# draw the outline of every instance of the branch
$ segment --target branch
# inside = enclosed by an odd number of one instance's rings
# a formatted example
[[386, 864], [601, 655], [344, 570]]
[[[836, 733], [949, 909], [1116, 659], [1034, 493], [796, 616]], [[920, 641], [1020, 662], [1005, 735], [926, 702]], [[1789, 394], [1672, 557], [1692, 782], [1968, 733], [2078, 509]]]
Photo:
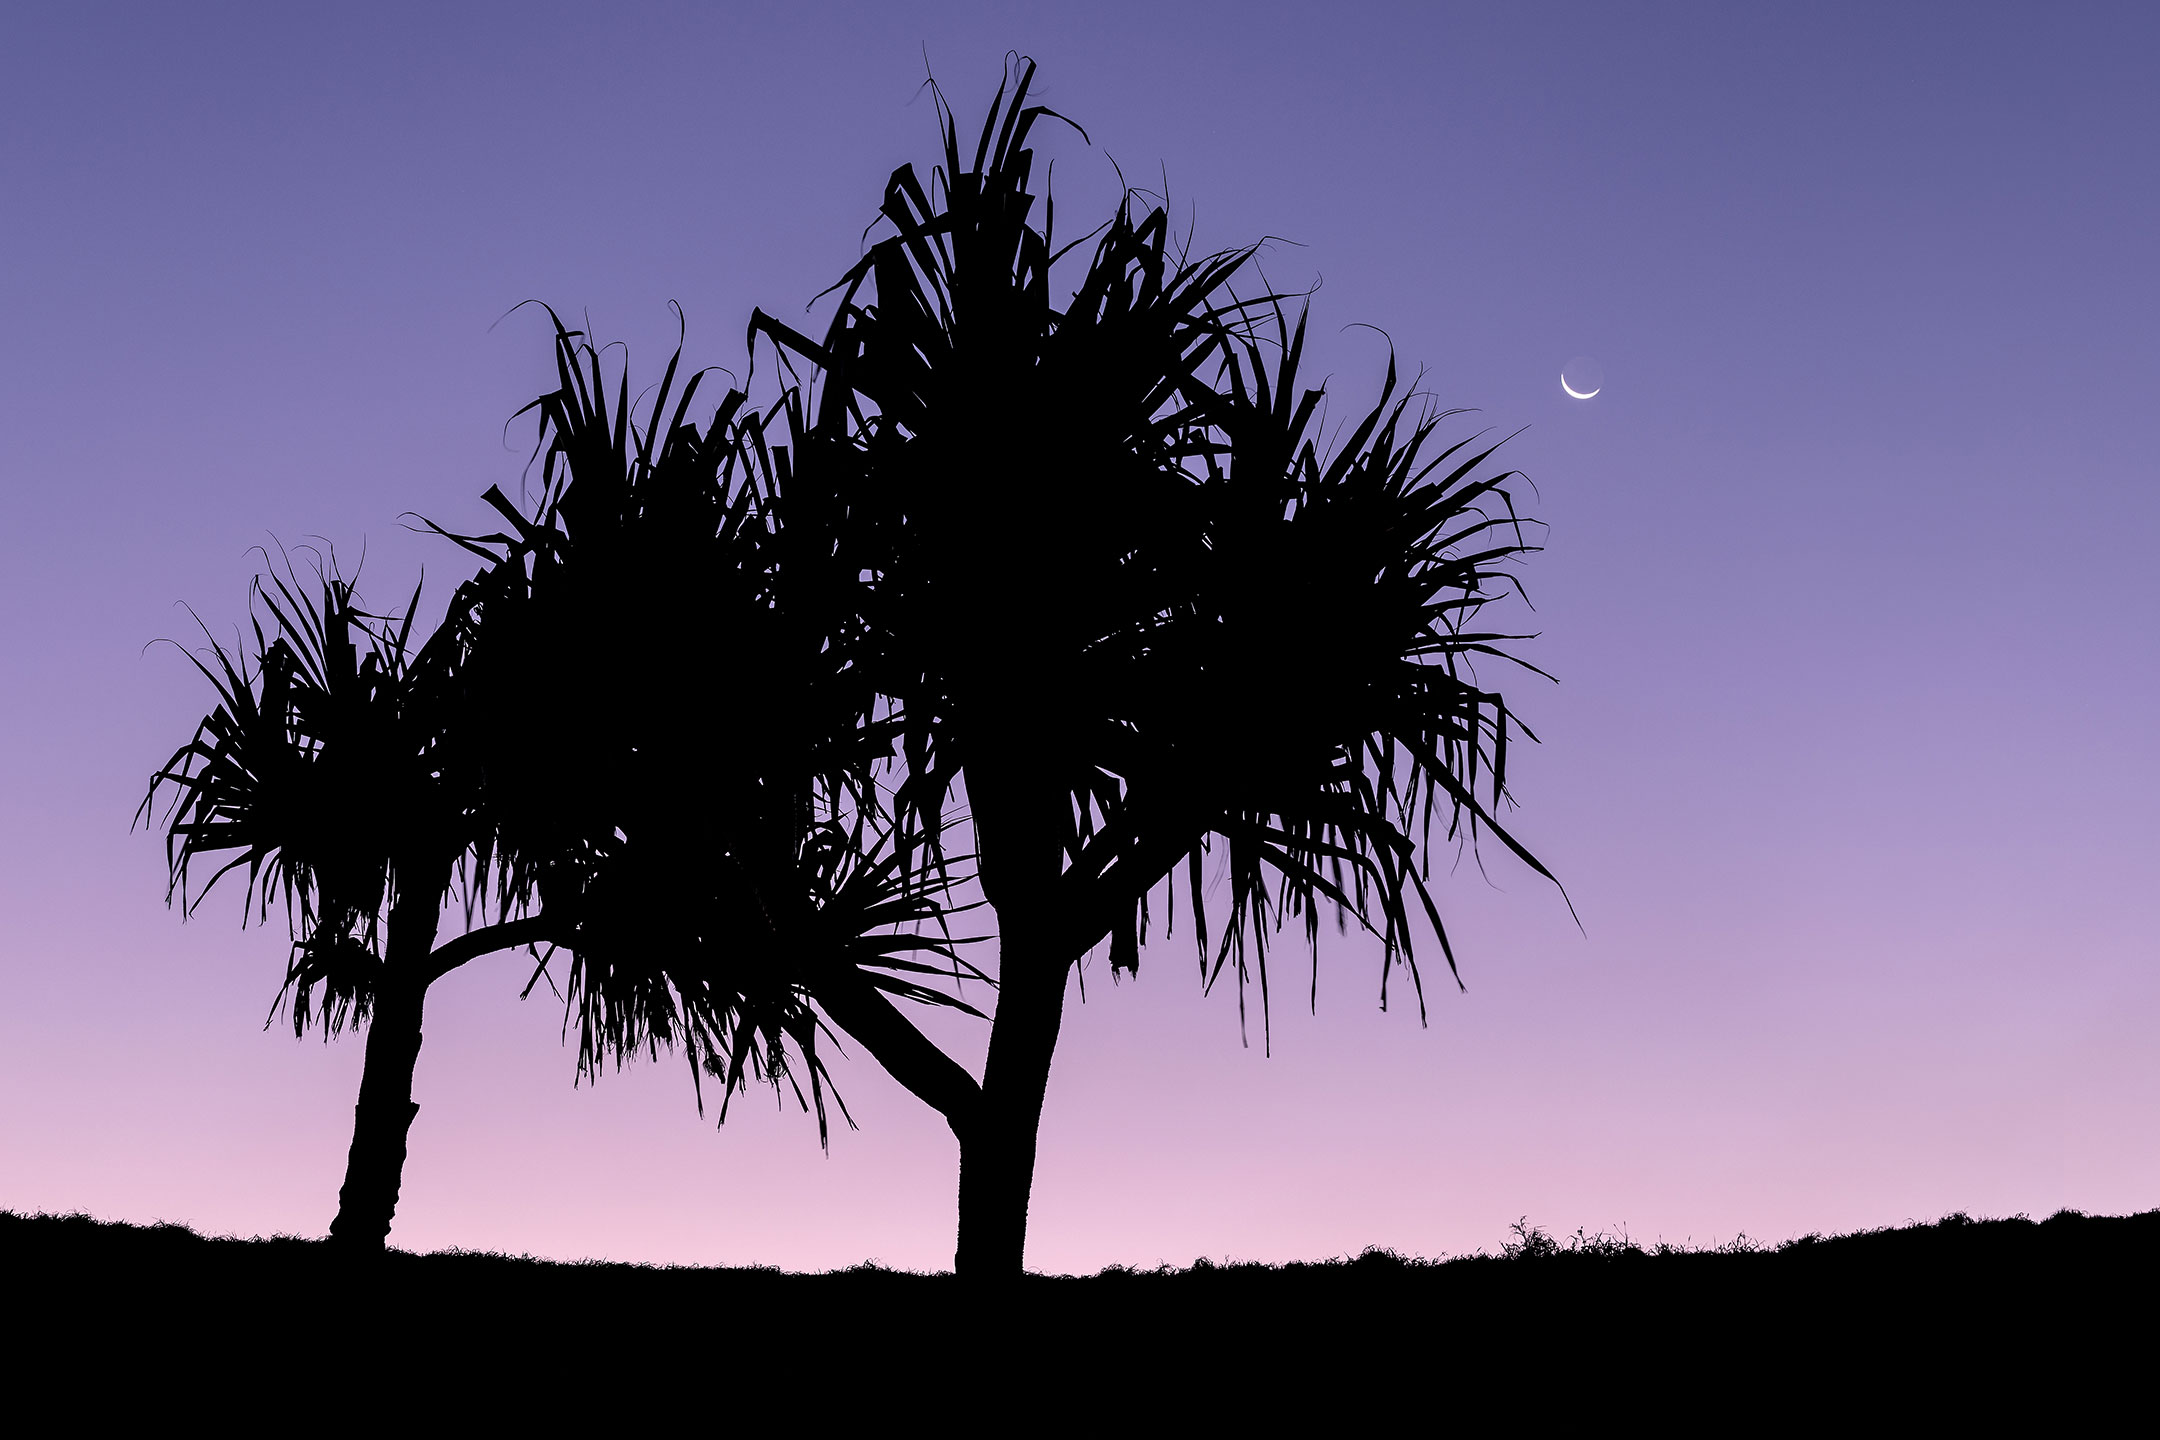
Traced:
[[1181, 830], [1166, 811], [1146, 827], [1153, 840], [1137, 838], [1136, 826], [1129, 815], [1102, 830], [1085, 848], [1080, 859], [1059, 878], [1058, 910], [1066, 919], [1067, 943], [1082, 952], [1098, 944], [1181, 859], [1196, 846], [1208, 827], [1199, 823]]
[[963, 1135], [981, 1104], [981, 1090], [974, 1078], [919, 1031], [861, 971], [846, 966], [813, 985], [812, 994], [831, 1020], [866, 1049], [890, 1076], [943, 1115], [956, 1135]]
[[435, 949], [428, 959], [428, 980], [430, 984], [472, 960], [493, 952], [541, 943], [557, 942], [557, 927], [542, 914], [482, 927], [467, 932]]

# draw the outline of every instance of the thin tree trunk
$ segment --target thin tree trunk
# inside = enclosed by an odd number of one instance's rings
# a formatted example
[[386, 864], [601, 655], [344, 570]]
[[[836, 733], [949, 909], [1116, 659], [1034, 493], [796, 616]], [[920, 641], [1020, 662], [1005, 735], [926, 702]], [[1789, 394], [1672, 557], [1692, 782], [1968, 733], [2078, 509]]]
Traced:
[[419, 1107], [411, 1100], [412, 1080], [423, 1037], [421, 1029], [425, 983], [403, 980], [383, 985], [376, 996], [367, 1036], [364, 1064], [345, 1179], [339, 1194], [339, 1212], [330, 1227], [330, 1236], [344, 1248], [375, 1253], [384, 1246], [398, 1202], [410, 1127]]
[[410, 1128], [419, 1108], [412, 1100], [413, 1075], [422, 1043], [422, 1020], [442, 891], [401, 900], [391, 911], [385, 971], [374, 998], [346, 1174], [330, 1235], [341, 1247], [359, 1254], [382, 1251], [398, 1204]]
[[954, 1269], [964, 1278], [1015, 1279], [1023, 1273], [1028, 1214], [1039, 1127], [1049, 1072], [1061, 1025], [1065, 988], [1072, 961], [1038, 927], [1010, 922], [1021, 917], [1000, 913], [1000, 989], [975, 1123], [960, 1135], [959, 1227]]

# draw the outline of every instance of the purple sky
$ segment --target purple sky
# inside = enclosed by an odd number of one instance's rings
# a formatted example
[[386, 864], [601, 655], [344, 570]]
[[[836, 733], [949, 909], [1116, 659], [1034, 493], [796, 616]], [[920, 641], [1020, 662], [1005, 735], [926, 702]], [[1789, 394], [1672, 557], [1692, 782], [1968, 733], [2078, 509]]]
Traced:
[[[1564, 683], [1509, 682], [1546, 745], [1519, 757], [1520, 831], [1569, 883], [1586, 935], [1553, 891], [1499, 859], [1448, 884], [1469, 992], [1428, 977], [1432, 1024], [1375, 1009], [1377, 955], [1348, 943], [1324, 957], [1319, 1015], [1279, 1008], [1272, 1060], [1240, 1045], [1233, 997], [1200, 998], [1189, 951], [1158, 943], [1134, 985], [1093, 968], [1051, 1081], [1029, 1256], [1039, 1268], [1494, 1246], [1514, 1218], [1698, 1242], [1981, 1214], [2160, 1205], [2159, 769], [2154, 754], [2160, 254], [2160, 21], [2145, 7], [1088, 6], [455, 8], [13, 7], [0, 63], [0, 620], [0, 1203], [245, 1233], [322, 1233], [341, 1171], [361, 1050], [260, 1028], [282, 968], [283, 926], [240, 932], [236, 892], [185, 925], [163, 907], [160, 845], [127, 825], [148, 774], [203, 712], [208, 691], [157, 638], [240, 619], [254, 544], [324, 535], [366, 561], [368, 594], [463, 574], [455, 551], [399, 527], [402, 511], [477, 523], [482, 489], [517, 483], [527, 433], [501, 427], [549, 379], [542, 319], [501, 314], [531, 296], [589, 316], [654, 378], [682, 301], [695, 361], [739, 366], [750, 307], [793, 314], [855, 257], [888, 170], [933, 153], [923, 49], [965, 114], [979, 114], [1008, 47], [1042, 60], [1042, 94], [1095, 138], [1048, 140], [1073, 216], [1111, 195], [1111, 168], [1170, 189], [1205, 246], [1276, 234], [1270, 275], [1318, 293], [1315, 342], [1346, 397], [1377, 381], [1383, 326], [1441, 399], [1504, 431], [1552, 530], [1529, 570], [1538, 660]], [[720, 1131], [697, 1117], [678, 1061], [574, 1089], [553, 1000], [516, 1001], [523, 967], [475, 964], [433, 992], [398, 1243], [693, 1262], [949, 1264], [956, 1152], [940, 1121], [860, 1060], [839, 1070], [862, 1127], [821, 1155], [810, 1123], [753, 1093]], [[1570, 402], [1557, 372], [1579, 352], [1603, 361], [1606, 392]]]

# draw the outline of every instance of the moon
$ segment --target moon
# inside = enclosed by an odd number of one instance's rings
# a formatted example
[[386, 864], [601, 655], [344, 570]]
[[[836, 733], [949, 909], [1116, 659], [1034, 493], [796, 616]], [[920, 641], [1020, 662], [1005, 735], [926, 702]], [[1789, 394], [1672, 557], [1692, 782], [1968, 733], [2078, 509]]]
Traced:
[[1568, 360], [1562, 368], [1560, 378], [1565, 395], [1578, 400], [1587, 400], [1599, 394], [1604, 386], [1604, 371], [1595, 359], [1586, 355], [1578, 355]]

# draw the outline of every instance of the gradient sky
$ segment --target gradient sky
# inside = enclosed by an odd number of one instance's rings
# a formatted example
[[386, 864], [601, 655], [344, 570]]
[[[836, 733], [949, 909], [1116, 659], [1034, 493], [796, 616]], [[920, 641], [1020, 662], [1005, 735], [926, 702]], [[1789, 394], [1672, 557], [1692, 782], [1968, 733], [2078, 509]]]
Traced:
[[[158, 638], [240, 620], [255, 544], [323, 535], [365, 561], [369, 595], [465, 574], [451, 548], [400, 528], [401, 513], [478, 523], [482, 490], [518, 481], [527, 434], [503, 423], [549, 381], [535, 297], [583, 314], [655, 376], [682, 302], [695, 361], [738, 366], [750, 308], [793, 314], [856, 256], [888, 170], [933, 156], [924, 52], [965, 113], [980, 114], [1008, 47], [1042, 60], [1041, 93], [1094, 138], [1045, 138], [1075, 217], [1127, 177], [1168, 186], [1204, 246], [1274, 234], [1269, 274], [1317, 294], [1317, 358], [1349, 398], [1378, 380], [1382, 326], [1438, 397], [1504, 433], [1551, 531], [1529, 570], [1535, 659], [1563, 682], [1510, 681], [1545, 745], [1519, 757], [1520, 831], [1565, 878], [1583, 921], [1517, 865], [1464, 866], [1441, 893], [1456, 918], [1467, 993], [1428, 973], [1431, 1021], [1376, 1010], [1376, 954], [1346, 943], [1323, 957], [1318, 1016], [1278, 1009], [1273, 1058], [1241, 1046], [1233, 996], [1200, 997], [1190, 952], [1158, 944], [1124, 986], [1098, 964], [1068, 1021], [1048, 1100], [1029, 1257], [1041, 1269], [1495, 1246], [1515, 1219], [1696, 1243], [1982, 1214], [2160, 1205], [2155, 720], [2160, 346], [2160, 19], [2138, 6], [1202, 6], [10, 7], [0, 84], [0, 736], [0, 1206], [184, 1221], [217, 1233], [323, 1233], [341, 1173], [361, 1048], [261, 1028], [284, 957], [282, 925], [241, 933], [236, 892], [185, 924], [164, 906], [160, 844], [127, 826], [148, 775], [206, 708], [206, 688]], [[433, 992], [397, 1244], [655, 1260], [940, 1267], [951, 1257], [955, 1149], [941, 1122], [862, 1060], [839, 1068], [860, 1124], [821, 1155], [809, 1122], [753, 1093], [716, 1132], [676, 1060], [574, 1088], [558, 1011], [507, 957], [470, 966]], [[1558, 367], [1585, 351], [1604, 362], [1605, 393], [1567, 401]]]

